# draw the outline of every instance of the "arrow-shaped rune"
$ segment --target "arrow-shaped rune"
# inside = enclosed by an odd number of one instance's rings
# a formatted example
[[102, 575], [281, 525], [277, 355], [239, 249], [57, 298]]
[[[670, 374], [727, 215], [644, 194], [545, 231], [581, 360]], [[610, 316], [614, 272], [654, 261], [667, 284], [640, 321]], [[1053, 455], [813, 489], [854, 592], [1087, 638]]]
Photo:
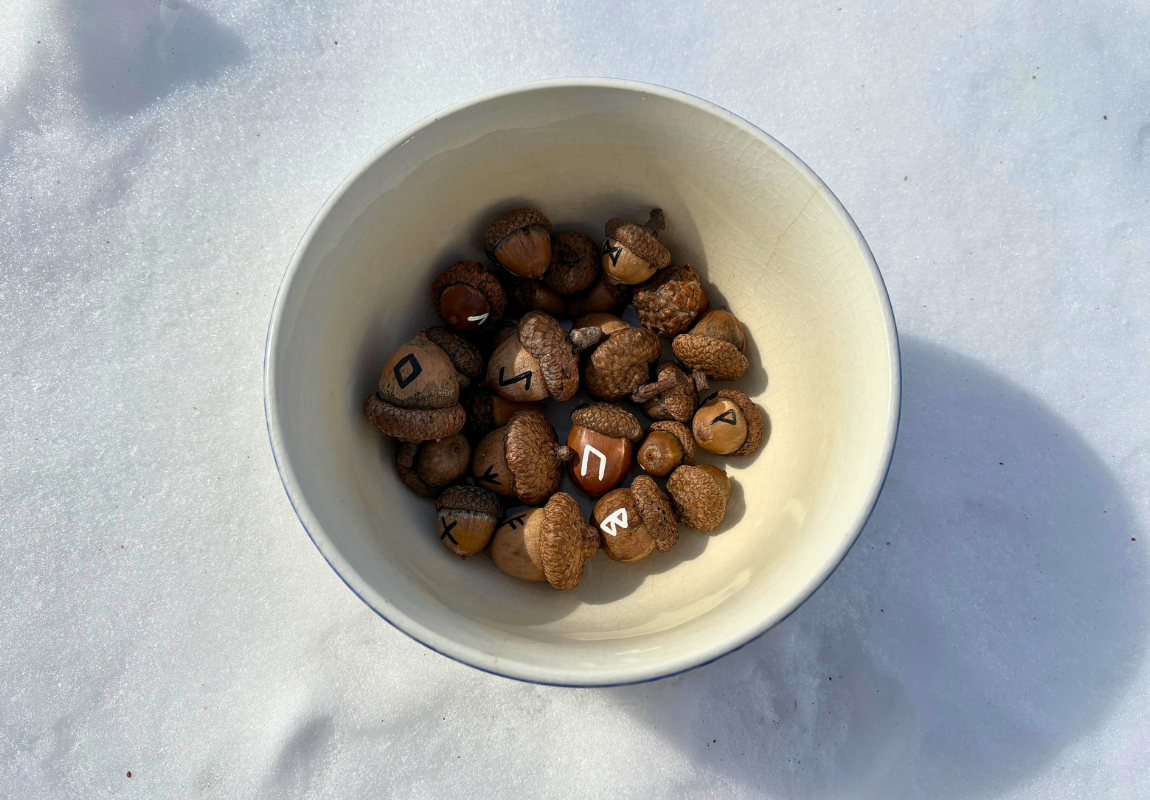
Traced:
[[713, 425], [720, 422], [734, 426], [737, 422], [737, 421], [734, 409], [729, 409], [713, 419], [711, 423]]
[[523, 514], [517, 515], [519, 516], [512, 517], [507, 520], [505, 524], [509, 526], [512, 530], [516, 529], [517, 524], [521, 526], [524, 524], [525, 515]]
[[501, 481], [498, 480], [499, 474], [493, 472], [493, 465], [488, 465], [484, 474], [476, 477], [477, 481], [487, 482], [494, 485], [501, 485]]
[[469, 316], [466, 318], [468, 322], [475, 322], [481, 325], [486, 321], [489, 315], [490, 312], [475, 316]]
[[443, 527], [443, 530], [440, 536], [441, 542], [445, 537], [448, 539], [454, 544], [458, 545], [458, 541], [452, 536], [451, 531], [458, 523], [458, 521], [453, 521], [449, 526], [446, 518], [441, 518], [441, 522]]
[[506, 386], [514, 384], [520, 381], [524, 381], [524, 391], [530, 390], [532, 371], [526, 371], [515, 376], [509, 379], [504, 378], [505, 368], [501, 367], [499, 371], [499, 375], [498, 382], [500, 386]]
[[585, 445], [581, 463], [581, 477], [587, 477], [589, 456], [593, 454], [599, 459], [598, 476], [598, 480], [602, 481], [604, 478], [607, 460], [604, 454], [590, 445]]
[[610, 256], [612, 261], [612, 266], [617, 266], [618, 260], [621, 254], [622, 246], [620, 245], [611, 246], [611, 240], [607, 239], [604, 244], [602, 254], [604, 256]]
[[610, 515], [600, 524], [600, 528], [609, 535], [616, 536], [619, 528], [625, 529], [628, 528], [628, 519], [626, 507], [621, 507]]

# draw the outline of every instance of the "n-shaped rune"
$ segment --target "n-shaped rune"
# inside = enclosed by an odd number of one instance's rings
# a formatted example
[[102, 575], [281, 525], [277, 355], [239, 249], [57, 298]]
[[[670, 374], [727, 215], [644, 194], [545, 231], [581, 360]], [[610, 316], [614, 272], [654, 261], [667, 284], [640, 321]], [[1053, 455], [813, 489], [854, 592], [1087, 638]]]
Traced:
[[446, 518], [441, 518], [441, 522], [443, 526], [443, 530], [440, 536], [441, 542], [445, 537], [448, 539], [454, 544], [458, 545], [458, 541], [451, 535], [450, 531], [457, 525], [458, 521], [452, 521], [449, 526]]

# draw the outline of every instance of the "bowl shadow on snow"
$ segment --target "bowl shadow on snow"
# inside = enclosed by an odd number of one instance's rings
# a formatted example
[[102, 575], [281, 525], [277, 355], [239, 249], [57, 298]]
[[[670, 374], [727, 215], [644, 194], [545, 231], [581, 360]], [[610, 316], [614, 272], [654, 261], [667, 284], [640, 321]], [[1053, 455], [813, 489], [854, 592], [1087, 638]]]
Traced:
[[1060, 751], [1101, 724], [1137, 668], [1134, 645], [1146, 636], [1147, 615], [1130, 601], [1145, 572], [1138, 526], [1111, 471], [1081, 436], [1036, 398], [977, 362], [907, 336], [903, 343], [904, 397], [900, 435], [888, 480], [870, 521], [838, 571], [796, 613], [756, 641], [713, 665], [661, 682], [605, 690], [648, 721], [686, 756], [719, 771], [740, 790], [774, 796], [929, 797], [974, 797], [997, 793], [1053, 768]]

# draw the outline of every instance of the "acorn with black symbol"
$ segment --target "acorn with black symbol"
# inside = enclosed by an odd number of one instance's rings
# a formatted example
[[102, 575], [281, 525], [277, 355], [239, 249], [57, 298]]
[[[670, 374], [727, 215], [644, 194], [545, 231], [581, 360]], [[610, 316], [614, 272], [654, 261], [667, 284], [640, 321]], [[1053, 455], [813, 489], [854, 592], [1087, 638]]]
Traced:
[[599, 327], [576, 328], [569, 335], [554, 317], [542, 311], [531, 311], [521, 318], [516, 334], [505, 339], [496, 349], [489, 360], [485, 384], [506, 399], [516, 402], [540, 401], [549, 397], [562, 401], [571, 399], [579, 385], [579, 364], [577, 351], [592, 346], [603, 337]]
[[572, 426], [567, 441], [575, 456], [568, 464], [569, 473], [576, 485], [590, 496], [597, 497], [617, 487], [626, 477], [631, 465], [634, 445], [643, 437], [642, 428], [635, 416], [619, 406], [608, 403], [593, 403], [578, 407], [571, 414]]
[[700, 447], [716, 454], [742, 456], [751, 454], [760, 446], [765, 429], [763, 419], [757, 407], [744, 392], [734, 389], [723, 389], [708, 398], [695, 414], [692, 425], [694, 438]]
[[658, 270], [668, 266], [671, 260], [669, 250], [657, 240], [658, 232], [665, 228], [665, 218], [661, 209], [652, 209], [648, 223], [640, 225], [621, 218], [610, 218], [605, 227], [606, 238], [602, 251], [602, 267], [609, 276], [624, 284], [639, 284], [649, 279]]
[[367, 398], [364, 408], [366, 417], [385, 433], [404, 442], [416, 442], [441, 439], [459, 432], [465, 421], [465, 413], [459, 401], [460, 376], [450, 357], [421, 331], [416, 337], [399, 347], [384, 366], [377, 392]]
[[537, 504], [556, 492], [560, 486], [562, 474], [562, 463], [573, 458], [573, 451], [565, 445], [560, 445], [554, 429], [540, 410], [528, 409], [514, 413], [507, 424], [486, 435], [475, 447], [472, 462], [472, 471], [476, 484], [500, 495], [527, 504]]
[[455, 554], [464, 557], [474, 554], [484, 549], [490, 541], [495, 531], [497, 522], [503, 511], [502, 504], [493, 493], [480, 487], [454, 486], [443, 491], [436, 500], [438, 535], [442, 543]]
[[596, 530], [583, 520], [577, 502], [566, 492], [556, 492], [542, 508], [531, 508], [514, 514], [497, 530], [491, 542], [489, 551], [497, 566], [507, 575], [529, 581], [546, 582], [555, 588], [565, 590], [574, 588], [582, 578], [585, 562], [598, 550], [599, 540]]

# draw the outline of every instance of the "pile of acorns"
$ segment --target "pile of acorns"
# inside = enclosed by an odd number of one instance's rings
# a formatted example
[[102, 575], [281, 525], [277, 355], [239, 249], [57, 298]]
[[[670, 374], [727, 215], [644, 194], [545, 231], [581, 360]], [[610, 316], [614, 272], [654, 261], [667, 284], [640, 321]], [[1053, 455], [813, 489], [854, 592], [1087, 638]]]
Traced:
[[[709, 382], [741, 379], [748, 367], [742, 325], [729, 311], [708, 309], [707, 295], [690, 265], [672, 265], [669, 250], [657, 240], [665, 218], [657, 208], [643, 226], [616, 217], [607, 223], [604, 247], [576, 231], [552, 232], [550, 220], [536, 209], [517, 209], [492, 222], [484, 238], [487, 258], [509, 271], [502, 281], [477, 261], [458, 261], [438, 276], [431, 289], [435, 310], [448, 326], [429, 328], [396, 350], [383, 369], [378, 391], [365, 401], [365, 415], [384, 432], [402, 442], [396, 458], [399, 475], [415, 494], [436, 499], [438, 537], [453, 553], [465, 557], [487, 548], [503, 573], [569, 590], [581, 580], [585, 561], [601, 547], [615, 561], [632, 562], [676, 545], [679, 525], [710, 532], [722, 522], [732, 487], [725, 471], [711, 465], [696, 466], [696, 446], [719, 455], [748, 456], [761, 445], [764, 425], [759, 410], [741, 390], [723, 388], [700, 402]], [[544, 400], [569, 401], [581, 385], [599, 401], [574, 408], [567, 444], [561, 444], [540, 405]], [[576, 486], [597, 501], [588, 525], [572, 495], [559, 491], [565, 464]], [[646, 429], [619, 401], [628, 399], [653, 421]], [[642, 327], [633, 327], [616, 315], [632, 303]], [[660, 362], [661, 338], [669, 339], [677, 362]], [[621, 489], [635, 457], [644, 472]], [[570, 332], [556, 319], [565, 315], [575, 320]], [[531, 508], [506, 515], [504, 504]], [[666, 478], [665, 491], [654, 478]]]

